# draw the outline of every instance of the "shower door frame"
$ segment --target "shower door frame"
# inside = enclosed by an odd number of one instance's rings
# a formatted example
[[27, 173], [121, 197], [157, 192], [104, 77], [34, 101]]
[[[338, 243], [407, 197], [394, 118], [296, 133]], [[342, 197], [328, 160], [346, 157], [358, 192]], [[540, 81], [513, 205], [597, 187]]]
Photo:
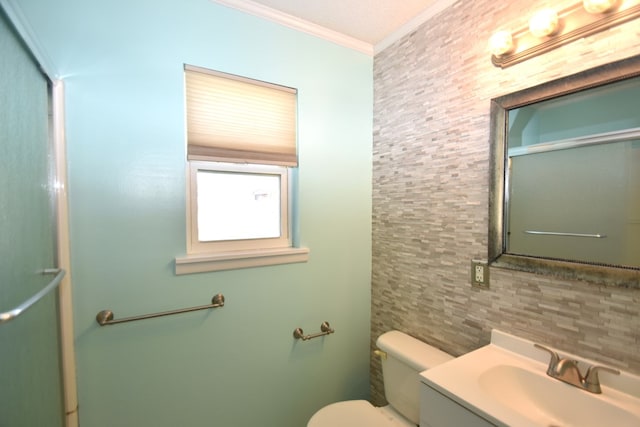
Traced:
[[76, 377], [72, 298], [72, 278], [70, 254], [66, 152], [64, 80], [58, 77], [54, 67], [48, 56], [37, 40], [30, 26], [23, 17], [18, 0], [0, 0], [0, 6], [28, 49], [35, 59], [49, 83], [51, 102], [49, 121], [53, 176], [53, 183], [50, 187], [53, 194], [56, 236], [55, 234], [57, 266], [67, 272], [58, 287], [58, 300], [61, 368], [65, 427], [79, 427], [79, 412]]

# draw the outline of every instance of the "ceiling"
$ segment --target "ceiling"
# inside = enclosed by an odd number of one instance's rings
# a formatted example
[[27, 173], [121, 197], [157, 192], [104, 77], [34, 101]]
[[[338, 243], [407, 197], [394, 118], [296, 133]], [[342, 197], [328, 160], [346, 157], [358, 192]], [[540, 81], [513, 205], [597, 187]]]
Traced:
[[455, 0], [211, 0], [217, 3], [270, 19], [298, 29], [328, 38], [370, 53], [375, 53], [413, 30], [432, 16], [455, 2]]

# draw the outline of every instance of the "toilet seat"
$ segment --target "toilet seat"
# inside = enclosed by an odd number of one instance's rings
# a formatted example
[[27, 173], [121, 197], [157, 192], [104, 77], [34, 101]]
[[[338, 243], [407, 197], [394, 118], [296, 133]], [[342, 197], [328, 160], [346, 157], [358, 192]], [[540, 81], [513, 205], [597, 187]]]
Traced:
[[389, 407], [375, 407], [365, 400], [352, 400], [339, 402], [325, 406], [313, 415], [306, 427], [416, 427]]

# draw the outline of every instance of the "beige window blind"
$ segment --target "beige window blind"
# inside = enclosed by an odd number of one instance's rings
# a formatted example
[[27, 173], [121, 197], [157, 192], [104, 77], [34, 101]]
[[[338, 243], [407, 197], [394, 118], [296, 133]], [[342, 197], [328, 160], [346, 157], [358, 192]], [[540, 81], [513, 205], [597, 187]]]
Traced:
[[297, 90], [201, 68], [185, 65], [187, 122], [188, 154], [189, 160], [208, 160], [241, 163], [273, 164], [287, 166], [297, 166], [296, 129]]

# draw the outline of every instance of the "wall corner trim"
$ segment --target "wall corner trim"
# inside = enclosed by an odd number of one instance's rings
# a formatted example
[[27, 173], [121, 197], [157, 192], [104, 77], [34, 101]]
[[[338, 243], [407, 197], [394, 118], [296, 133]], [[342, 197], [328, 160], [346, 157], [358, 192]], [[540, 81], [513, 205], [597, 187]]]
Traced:
[[44, 74], [51, 80], [57, 80], [57, 75], [53, 62], [43, 47], [39, 42], [33, 30], [26, 19], [23, 13], [18, 0], [0, 0], [0, 6], [4, 11], [17, 32], [28, 47]]
[[454, 4], [458, 0], [434, 0], [432, 4], [425, 10], [402, 26], [397, 30], [378, 43], [374, 47], [374, 55], [382, 51], [394, 43], [417, 29], [423, 24], [428, 21], [436, 15]]

